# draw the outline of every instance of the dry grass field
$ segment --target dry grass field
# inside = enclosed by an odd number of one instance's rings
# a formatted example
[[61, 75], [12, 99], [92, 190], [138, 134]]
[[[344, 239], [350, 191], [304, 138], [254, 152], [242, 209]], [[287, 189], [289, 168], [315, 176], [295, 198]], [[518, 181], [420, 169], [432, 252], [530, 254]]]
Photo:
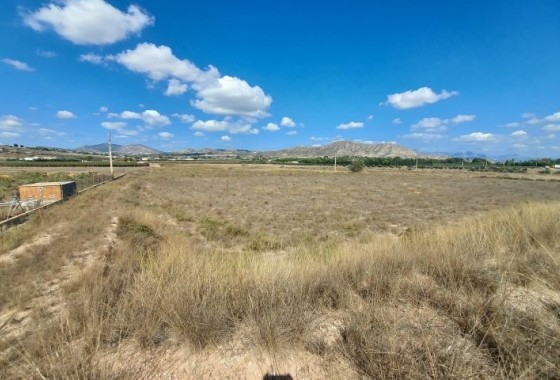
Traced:
[[356, 175], [345, 170], [259, 165], [176, 165], [130, 171], [128, 175], [35, 215], [26, 223], [3, 232], [0, 238], [0, 378], [123, 379], [259, 379], [268, 374], [289, 374], [295, 379], [376, 379], [415, 378], [461, 379], [558, 378], [560, 363], [560, 182], [529, 175], [503, 177], [473, 172], [370, 169]]

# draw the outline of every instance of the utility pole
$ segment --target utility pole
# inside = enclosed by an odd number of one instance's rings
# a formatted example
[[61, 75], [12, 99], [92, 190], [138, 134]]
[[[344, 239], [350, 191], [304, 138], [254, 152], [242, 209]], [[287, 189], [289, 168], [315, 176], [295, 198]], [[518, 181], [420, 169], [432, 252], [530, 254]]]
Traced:
[[337, 155], [335, 152], [334, 161], [334, 170], [336, 173], [337, 167]]
[[115, 179], [114, 178], [114, 175], [112, 158], [112, 154], [111, 135], [111, 131], [109, 131], [108, 142], [109, 154], [110, 168], [111, 180]]
[[419, 170], [418, 169], [418, 158], [416, 158], [415, 167], [415, 171]]

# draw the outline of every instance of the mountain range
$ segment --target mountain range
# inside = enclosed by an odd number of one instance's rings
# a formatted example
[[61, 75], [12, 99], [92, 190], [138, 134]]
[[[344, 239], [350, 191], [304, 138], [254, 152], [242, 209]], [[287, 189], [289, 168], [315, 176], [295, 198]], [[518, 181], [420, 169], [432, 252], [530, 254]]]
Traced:
[[[114, 154], [119, 155], [146, 155], [159, 154], [163, 152], [144, 145], [126, 145], [112, 144], [111, 146]], [[75, 151], [80, 152], [99, 154], [109, 154], [109, 143], [100, 143], [102, 144], [90, 145], [86, 145], [75, 149]]]

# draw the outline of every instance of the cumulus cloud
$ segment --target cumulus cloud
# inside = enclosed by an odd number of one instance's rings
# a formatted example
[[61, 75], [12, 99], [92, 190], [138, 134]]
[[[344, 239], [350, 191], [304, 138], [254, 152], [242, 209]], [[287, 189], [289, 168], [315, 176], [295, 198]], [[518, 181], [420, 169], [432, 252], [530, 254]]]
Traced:
[[521, 114], [521, 117], [525, 119], [535, 118], [533, 117], [537, 116], [533, 113], [527, 112], [525, 112]]
[[183, 94], [187, 91], [188, 87], [187, 84], [183, 83], [180, 81], [176, 79], [170, 79], [168, 82], [168, 86], [166, 91], [165, 94], [167, 96], [178, 96]]
[[174, 79], [185, 85], [189, 84], [196, 93], [196, 99], [191, 101], [191, 105], [209, 114], [251, 117], [261, 117], [268, 116], [267, 111], [272, 102], [272, 98], [268, 95], [258, 86], [251, 86], [245, 81], [236, 77], [228, 76], [221, 76], [216, 67], [210, 66], [204, 71], [188, 60], [177, 58], [169, 47], [163, 45], [159, 46], [149, 43], [140, 43], [133, 49], [127, 50], [110, 58], [132, 71], [146, 75], [153, 81], [170, 80]]
[[81, 62], [87, 62], [98, 65], [106, 65], [106, 63], [103, 56], [98, 55], [93, 53], [89, 53], [87, 54], [83, 54], [77, 59]]
[[258, 86], [251, 86], [245, 81], [235, 77], [227, 76], [223, 76], [211, 84], [198, 89], [197, 94], [198, 99], [192, 101], [191, 105], [209, 114], [224, 115], [233, 115], [255, 117], [261, 117], [268, 116], [267, 110], [272, 102], [272, 98], [264, 93], [264, 91]]
[[460, 123], [469, 122], [473, 121], [476, 117], [476, 115], [468, 115], [460, 114], [451, 119], [451, 122], [458, 124]]
[[126, 122], [102, 122], [101, 125], [104, 128], [109, 130], [113, 130], [118, 132], [118, 136], [116, 137], [122, 137], [135, 136], [139, 134], [140, 133], [136, 130], [128, 130], [124, 128], [128, 125], [127, 124]]
[[448, 123], [448, 120], [435, 117], [431, 117], [427, 118], [423, 118], [417, 123], [411, 125], [411, 130], [425, 129], [434, 131], [438, 130], [442, 131], [448, 128], [444, 125]]
[[411, 90], [400, 93], [391, 94], [387, 96], [387, 101], [381, 104], [389, 105], [398, 109], [408, 109], [422, 106], [426, 104], [430, 104], [458, 95], [458, 91], [453, 91], [449, 92], [444, 90], [438, 94], [428, 87], [422, 87], [416, 90]]
[[104, 106], [100, 106], [102, 107], [99, 107], [99, 112], [105, 113], [108, 112], [109, 108], [108, 110], [108, 107]]
[[174, 134], [167, 132], [162, 132], [158, 133], [158, 136], [164, 139], [169, 139], [174, 137]]
[[193, 134], [193, 135], [197, 137], [203, 137], [206, 135], [203, 132], [199, 131], [198, 131]]
[[130, 5], [125, 13], [103, 0], [66, 0], [53, 2], [34, 11], [24, 11], [22, 15], [25, 24], [36, 31], [41, 32], [47, 29], [52, 29], [63, 38], [79, 45], [108, 45], [126, 39], [129, 35], [138, 33], [147, 26], [154, 24], [154, 18], [135, 5]]
[[528, 118], [527, 123], [533, 125], [538, 124], [542, 122], [542, 120], [535, 117], [533, 117], [529, 119]]
[[126, 110], [118, 114], [109, 114], [108, 117], [117, 117], [123, 119], [134, 119], [141, 120], [147, 125], [154, 127], [166, 126], [171, 124], [170, 118], [165, 115], [160, 114], [157, 110], [146, 110], [141, 113]]
[[191, 127], [191, 129], [207, 132], [227, 132], [231, 134], [259, 134], [259, 129], [253, 128], [251, 124], [247, 124], [235, 122], [233, 122], [226, 120], [221, 121], [215, 120], [206, 120], [208, 121], [197, 120]]
[[5, 131], [11, 131], [21, 129], [23, 126], [23, 120], [13, 115], [6, 115], [1, 117], [0, 118], [0, 130]]
[[291, 130], [293, 131], [289, 131], [285, 134], [288, 136], [292, 136], [297, 135], [297, 131], [295, 130]]
[[171, 123], [168, 117], [159, 113], [158, 111], [154, 110], [145, 110], [141, 115], [141, 119], [147, 124], [151, 126], [166, 126], [171, 124]]
[[555, 122], [560, 121], [560, 112], [556, 112], [556, 113], [549, 115], [544, 118], [544, 120], [551, 122]]
[[496, 138], [493, 134], [489, 133], [478, 132], [474, 132], [472, 133], [467, 135], [463, 135], [454, 140], [457, 140], [455, 141], [468, 142], [485, 142], [492, 141]]
[[61, 111], [57, 111], [56, 116], [57, 118], [62, 119], [73, 119], [77, 117], [75, 114], [70, 111], [66, 110], [59, 110]]
[[199, 120], [192, 124], [191, 128], [195, 130], [199, 130], [207, 132], [220, 132], [227, 131], [229, 126], [229, 122], [225, 121], [209, 120], [205, 121]]
[[291, 117], [283, 116], [281, 120], [280, 125], [284, 127], [295, 127], [296, 125], [296, 124], [293, 119], [289, 118]]
[[128, 124], [125, 122], [102, 122], [101, 125], [103, 128], [111, 130], [119, 130], [125, 127]]
[[273, 123], [269, 123], [262, 129], [272, 132], [278, 131], [280, 128], [277, 124]]
[[195, 121], [195, 117], [193, 115], [187, 114], [181, 114], [176, 113], [172, 114], [172, 117], [179, 119], [181, 123], [188, 124], [192, 123]]
[[516, 137], [526, 137], [528, 135], [526, 131], [522, 130], [518, 130], [511, 133], [511, 136]]
[[149, 43], [140, 43], [134, 49], [130, 49], [109, 58], [124, 66], [131, 71], [147, 75], [151, 80], [158, 81], [171, 78], [176, 78], [186, 82], [193, 82], [199, 84], [208, 83], [218, 79], [219, 73], [216, 68], [211, 66], [205, 71], [201, 70], [188, 60], [181, 60], [175, 56], [170, 48], [164, 45], [159, 46]]
[[18, 70], [22, 71], [26, 71], [31, 72], [35, 70], [26, 63], [18, 60], [17, 60], [6, 58], [1, 60], [3, 61], [2, 62]]
[[343, 130], [354, 129], [358, 128], [362, 128], [364, 127], [364, 123], [362, 122], [352, 122], [354, 121], [347, 123], [338, 125], [336, 128], [336, 129]]
[[231, 140], [231, 138], [229, 136], [225, 135], [226, 136], [221, 136], [220, 140], [223, 142], [230, 142]]
[[396, 118], [392, 120], [392, 124], [398, 125], [402, 124], [402, 120], [400, 118]]
[[477, 117], [474, 115], [467, 115], [459, 114], [454, 117], [450, 119], [442, 119], [438, 117], [430, 117], [421, 119], [419, 122], [411, 125], [411, 131], [422, 129], [428, 132], [434, 132], [443, 131], [447, 130], [447, 126], [451, 123], [456, 124], [473, 121]]
[[444, 137], [444, 135], [435, 133], [429, 133], [415, 132], [403, 136], [404, 138], [418, 140], [427, 141], [431, 141], [440, 139]]
[[559, 132], [560, 130], [560, 124], [551, 124], [553, 123], [545, 125], [542, 129], [546, 132]]

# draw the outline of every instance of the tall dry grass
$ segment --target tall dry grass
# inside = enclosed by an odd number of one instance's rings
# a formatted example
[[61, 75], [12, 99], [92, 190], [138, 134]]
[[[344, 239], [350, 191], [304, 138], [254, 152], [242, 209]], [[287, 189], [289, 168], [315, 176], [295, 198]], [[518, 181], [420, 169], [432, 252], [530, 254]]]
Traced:
[[[242, 347], [256, 347], [270, 353], [304, 350], [327, 361], [335, 357], [350, 364], [360, 376], [377, 379], [408, 378], [556, 378], [560, 370], [560, 203], [532, 203], [491, 212], [456, 224], [409, 231], [399, 238], [384, 236], [341, 241], [293, 240], [287, 248], [274, 244], [275, 240], [224, 218], [193, 216], [183, 220], [173, 219], [174, 210], [155, 198], [152, 204], [145, 204], [152, 190], [135, 177], [120, 196], [127, 209], [114, 203], [112, 211], [118, 214], [117, 240], [104, 251], [102, 259], [65, 286], [66, 304], [59, 318], [35, 327], [35, 334], [14, 340], [1, 340], [2, 347], [16, 347], [0, 361], [0, 377], [29, 378], [138, 378], [139, 369], [122, 358], [131, 343], [146, 351], [185, 346], [199, 353], [234, 342]], [[109, 222], [111, 212], [102, 213], [85, 231], [85, 237], [101, 233], [101, 221]], [[79, 227], [89, 224], [86, 216], [71, 232], [80, 237]], [[91, 208], [80, 202], [75, 207]], [[251, 244], [261, 238], [265, 243]]]

